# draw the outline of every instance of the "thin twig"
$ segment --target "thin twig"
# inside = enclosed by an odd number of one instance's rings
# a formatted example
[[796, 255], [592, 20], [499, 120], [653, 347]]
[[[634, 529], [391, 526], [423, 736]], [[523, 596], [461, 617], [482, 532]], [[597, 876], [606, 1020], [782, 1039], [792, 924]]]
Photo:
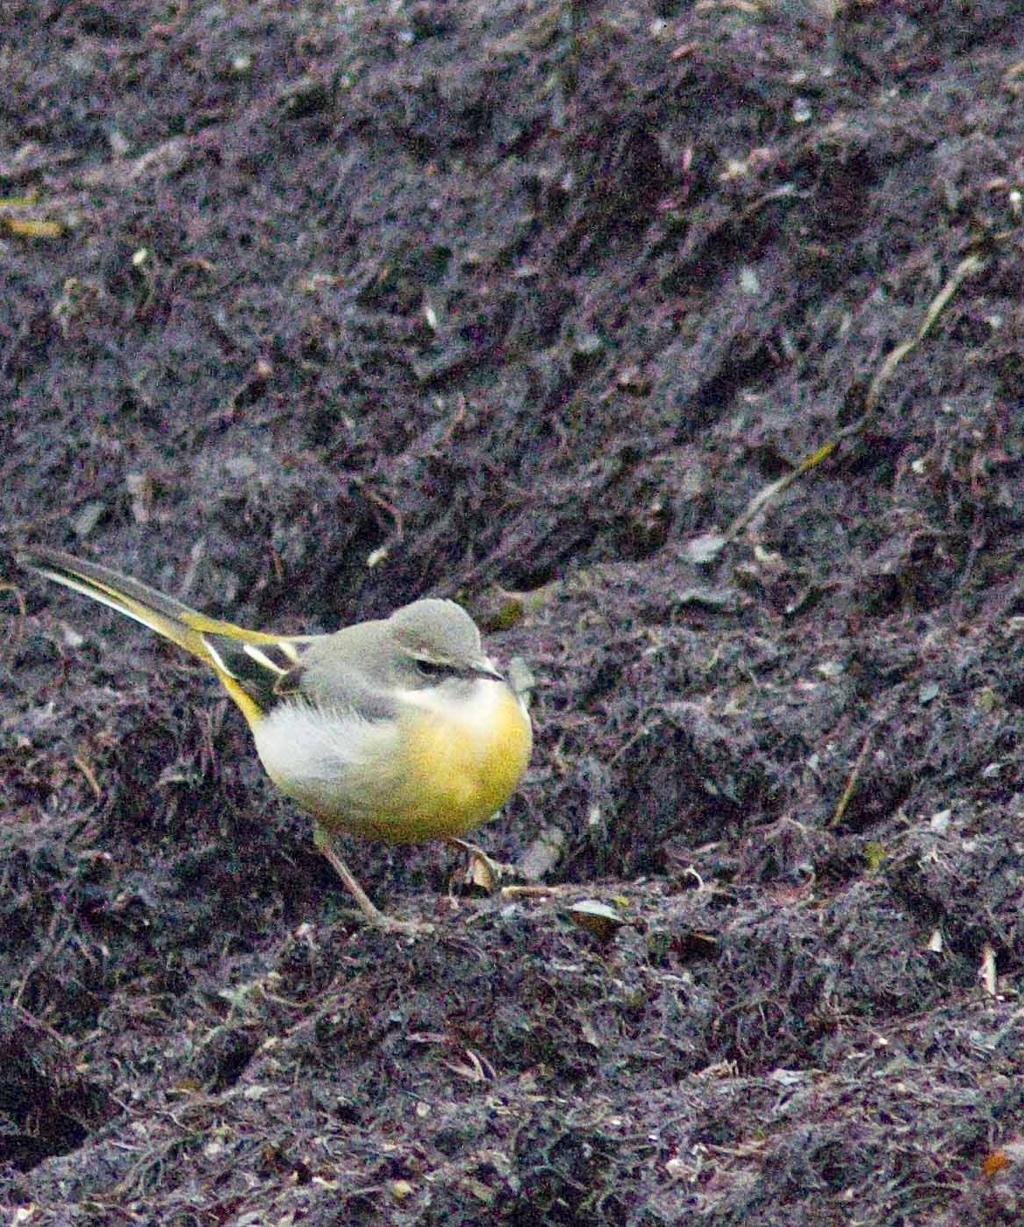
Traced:
[[931, 332], [943, 311], [966, 280], [984, 271], [992, 258], [973, 252], [964, 258], [928, 306], [921, 324], [914, 335], [905, 340], [887, 355], [872, 380], [865, 397], [864, 409], [858, 418], [841, 429], [832, 437], [798, 462], [791, 471], [761, 489], [725, 530], [720, 540], [721, 546], [732, 541], [768, 503], [782, 493], [799, 478], [818, 466], [838, 449], [843, 441], [862, 432], [875, 414], [883, 391], [899, 365]]

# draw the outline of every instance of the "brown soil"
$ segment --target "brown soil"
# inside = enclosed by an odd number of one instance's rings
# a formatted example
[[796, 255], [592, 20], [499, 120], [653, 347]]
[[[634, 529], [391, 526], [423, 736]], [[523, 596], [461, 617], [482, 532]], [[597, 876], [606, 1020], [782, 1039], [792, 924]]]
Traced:
[[[1024, 1210], [1024, 886], [1024, 356], [1024, 62], [1017, 0], [651, 0], [194, 3], [6, 0], [0, 31], [0, 481], [4, 635], [1, 651], [0, 1202], [23, 1224], [473, 1224], [955, 1225], [1020, 1223]], [[440, 935], [419, 941], [365, 931], [299, 815], [263, 780], [242, 720], [203, 672], [112, 615], [17, 572], [10, 551], [26, 539], [77, 549], [235, 620], [290, 630], [330, 628], [431, 592], [459, 597], [489, 628], [497, 657], [523, 656], [537, 677], [535, 762], [522, 790], [481, 837], [495, 855], [542, 872], [547, 897], [452, 895], [453, 858], [435, 849], [346, 848], [371, 894], [394, 914], [435, 919]], [[626, 924], [608, 938], [572, 924], [568, 908], [585, 897], [616, 907]]]

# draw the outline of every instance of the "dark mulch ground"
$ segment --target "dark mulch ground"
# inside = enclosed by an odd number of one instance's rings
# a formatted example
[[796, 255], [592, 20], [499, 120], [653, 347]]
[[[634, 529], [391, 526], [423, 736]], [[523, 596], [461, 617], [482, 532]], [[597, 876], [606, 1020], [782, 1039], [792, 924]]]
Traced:
[[[1017, 1224], [1023, 1215], [1024, 635], [1023, 19], [1014, 0], [577, 3], [134, 3], [7, 0], [0, 25], [0, 366], [2, 591], [0, 1149], [11, 1221], [30, 1224], [622, 1224]], [[497, 656], [523, 655], [536, 675], [536, 758], [525, 785], [484, 837], [500, 858], [548, 866], [546, 898], [451, 898], [446, 853], [351, 848], [352, 866], [390, 911], [437, 918], [440, 937], [412, 942], [358, 928], [304, 821], [262, 778], [241, 720], [202, 672], [107, 613], [16, 573], [9, 550], [25, 539], [67, 546], [143, 577], [212, 612], [285, 630], [331, 628], [430, 592], [459, 596], [490, 628]], [[584, 896], [617, 906], [628, 924], [605, 944], [566, 917]], [[830, 441], [836, 446], [739, 521], [752, 499]]]

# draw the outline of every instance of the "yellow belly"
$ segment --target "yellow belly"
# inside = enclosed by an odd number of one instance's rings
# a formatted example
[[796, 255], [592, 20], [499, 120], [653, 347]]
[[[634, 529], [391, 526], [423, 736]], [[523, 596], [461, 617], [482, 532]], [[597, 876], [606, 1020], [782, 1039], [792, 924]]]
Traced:
[[493, 815], [507, 800], [526, 771], [533, 742], [529, 718], [510, 688], [498, 682], [481, 689], [479, 699], [461, 706], [427, 708], [411, 704], [391, 729], [381, 733], [379, 743], [368, 735], [364, 753], [335, 773], [307, 775], [294, 769], [311, 740], [308, 729], [280, 753], [281, 744], [262, 744], [259, 726], [253, 729], [266, 768], [279, 787], [313, 815], [329, 831], [379, 839], [396, 844], [465, 836]]
[[401, 774], [404, 778], [395, 810], [384, 815], [382, 822], [371, 824], [365, 833], [396, 842], [417, 842], [440, 838], [464, 836], [493, 816], [508, 799], [525, 772], [533, 743], [529, 719], [511, 692], [503, 689], [501, 702], [495, 705], [486, 727], [477, 727], [419, 712], [404, 728]]

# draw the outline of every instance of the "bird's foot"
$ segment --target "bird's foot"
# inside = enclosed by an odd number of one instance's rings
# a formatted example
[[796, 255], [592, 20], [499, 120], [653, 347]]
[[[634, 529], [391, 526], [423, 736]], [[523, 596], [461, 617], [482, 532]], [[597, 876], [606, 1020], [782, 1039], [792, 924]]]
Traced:
[[380, 931], [408, 935], [426, 935], [434, 932], [434, 925], [428, 922], [406, 921], [388, 916], [375, 906], [335, 849], [330, 833], [319, 825], [315, 828], [314, 837], [316, 845], [334, 869], [354, 899], [365, 922]]

